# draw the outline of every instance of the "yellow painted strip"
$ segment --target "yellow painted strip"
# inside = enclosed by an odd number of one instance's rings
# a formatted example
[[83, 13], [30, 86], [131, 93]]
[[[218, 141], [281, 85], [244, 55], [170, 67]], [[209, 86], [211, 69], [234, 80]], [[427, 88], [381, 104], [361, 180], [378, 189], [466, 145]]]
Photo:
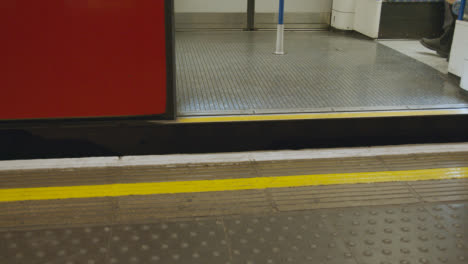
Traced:
[[385, 111], [363, 112], [354, 112], [332, 113], [286, 114], [262, 115], [250, 115], [228, 116], [211, 116], [189, 117], [179, 117], [177, 121], [179, 123], [202, 123], [225, 122], [236, 122], [259, 121], [267, 121], [298, 120], [329, 119], [358, 118], [383, 117], [398, 117], [421, 116], [453, 115], [468, 114], [468, 109], [464, 108], [462, 109], [429, 110], [399, 111]]
[[191, 193], [259, 189], [325, 185], [346, 184], [369, 183], [400, 181], [438, 180], [445, 179], [468, 178], [468, 167], [460, 167], [458, 168], [447, 168], [420, 170], [398, 171], [365, 172], [357, 173], [327, 174], [292, 176], [266, 177], [214, 180], [184, 181], [149, 183], [136, 183], [81, 186], [51, 187], [4, 189], [0, 189], [0, 202], [6, 202], [36, 200], [68, 199], [73, 198], [110, 197], [120, 196], [162, 194]]

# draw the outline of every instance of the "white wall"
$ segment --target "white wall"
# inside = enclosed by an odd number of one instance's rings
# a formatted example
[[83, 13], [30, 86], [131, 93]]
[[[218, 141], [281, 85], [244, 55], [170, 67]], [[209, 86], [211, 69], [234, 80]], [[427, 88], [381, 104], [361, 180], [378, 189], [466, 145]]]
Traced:
[[[174, 0], [175, 4], [175, 13], [202, 13], [206, 12], [215, 13], [241, 13], [247, 11], [247, 0]], [[160, 0], [153, 0], [158, 1]]]
[[356, 0], [334, 0], [332, 8], [337, 11], [350, 13], [354, 13], [355, 11], [356, 4]]
[[[175, 4], [175, 12], [190, 12], [188, 13], [196, 12], [231, 13], [247, 12], [247, 0], [174, 0]], [[285, 4], [285, 8], [286, 12], [330, 12], [332, 6], [333, 0], [288, 0]], [[256, 11], [260, 13], [276, 13], [278, 10], [279, 0], [256, 0]]]
[[457, 21], [454, 38], [451, 51], [449, 63], [449, 72], [453, 74], [461, 77], [464, 69], [464, 63], [465, 59], [468, 59], [468, 50], [465, 48], [468, 47], [468, 21]]
[[380, 23], [382, 0], [356, 0], [356, 6], [354, 26], [354, 30], [372, 38], [378, 38]]
[[[305, 13], [309, 12], [313, 13], [326, 12], [331, 12], [331, 8], [332, 6], [333, 0], [287, 0], [285, 3], [285, 12], [296, 12]], [[256, 0], [256, 12], [263, 13], [274, 13], [278, 12], [279, 0]]]
[[331, 21], [331, 26], [337, 29], [344, 30], [354, 30], [355, 13], [356, 5], [356, 0], [333, 0], [333, 7]]

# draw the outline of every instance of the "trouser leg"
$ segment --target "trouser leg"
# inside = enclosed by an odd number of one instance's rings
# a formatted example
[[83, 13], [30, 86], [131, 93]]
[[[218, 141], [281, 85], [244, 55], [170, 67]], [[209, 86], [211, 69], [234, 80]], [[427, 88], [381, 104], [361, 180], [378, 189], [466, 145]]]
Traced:
[[441, 37], [434, 39], [430, 39], [424, 38], [421, 40], [421, 44], [428, 48], [432, 50], [437, 51], [437, 53], [443, 57], [448, 57], [450, 53], [454, 32], [455, 27], [456, 17], [452, 12], [452, 5], [446, 1], [445, 6], [445, 15], [443, 28], [444, 32]]
[[451, 52], [450, 51], [453, 39], [456, 21], [457, 17], [453, 14], [452, 9], [452, 5], [447, 2], [445, 2], [445, 13], [444, 28], [443, 26], [444, 32], [440, 39], [441, 46], [443, 50], [447, 53]]
[[444, 21], [443, 28], [444, 32], [450, 28], [451, 27], [452, 27], [456, 20], [452, 11], [452, 5], [446, 1], [445, 4], [445, 8]]

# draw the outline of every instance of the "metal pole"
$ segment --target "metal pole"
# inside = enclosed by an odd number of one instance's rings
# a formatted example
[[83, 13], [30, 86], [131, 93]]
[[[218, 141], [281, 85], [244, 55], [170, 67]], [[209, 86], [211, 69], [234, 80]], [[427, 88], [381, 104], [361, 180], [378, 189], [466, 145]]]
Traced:
[[459, 17], [458, 15], [458, 20], [463, 20], [464, 18], [465, 11], [466, 5], [466, 0], [461, 0], [460, 6]]
[[252, 31], [255, 30], [255, 0], [248, 0], [247, 17], [247, 29], [248, 31]]
[[285, 0], [280, 0], [279, 3], [278, 25], [277, 30], [277, 36], [276, 49], [275, 54], [279, 55], [283, 55], [285, 54], [284, 49], [284, 8]]

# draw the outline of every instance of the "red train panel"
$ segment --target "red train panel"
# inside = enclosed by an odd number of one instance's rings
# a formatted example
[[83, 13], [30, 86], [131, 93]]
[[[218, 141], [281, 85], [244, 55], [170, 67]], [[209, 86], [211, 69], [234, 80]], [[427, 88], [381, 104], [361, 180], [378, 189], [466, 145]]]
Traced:
[[165, 0], [1, 0], [0, 5], [0, 119], [6, 120], [17, 119], [131, 116], [157, 115], [166, 113], [167, 77], [166, 56]]

